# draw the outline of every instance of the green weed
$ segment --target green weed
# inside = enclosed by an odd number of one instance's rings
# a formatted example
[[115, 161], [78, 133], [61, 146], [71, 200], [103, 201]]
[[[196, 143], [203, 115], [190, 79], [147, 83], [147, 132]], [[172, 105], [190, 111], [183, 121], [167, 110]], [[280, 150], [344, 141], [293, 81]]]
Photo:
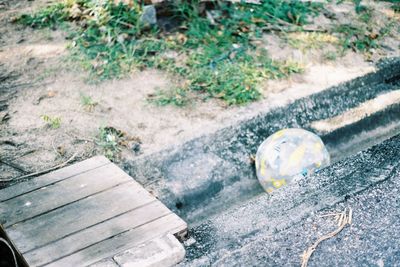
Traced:
[[392, 27], [391, 24], [386, 25], [386, 26], [376, 30], [371, 27], [367, 25], [363, 27], [353, 25], [349, 24], [344, 24], [336, 27], [335, 31], [340, 34], [342, 47], [345, 49], [351, 49], [355, 51], [367, 52], [371, 49], [379, 47], [379, 41], [385, 36], [389, 33]]
[[[373, 15], [373, 9], [369, 7], [362, 4], [362, 0], [353, 0], [355, 6], [355, 10], [358, 15], [356, 20], [349, 24], [345, 24], [339, 25], [333, 29], [333, 32], [338, 34], [343, 49], [351, 49], [355, 51], [362, 52], [368, 54], [371, 49], [378, 48], [381, 40], [386, 36], [391, 33], [394, 23], [390, 20], [382, 25], [382, 23], [377, 23]], [[398, 0], [389, 0], [389, 2], [393, 1], [398, 3]]]
[[119, 145], [119, 140], [122, 136], [122, 134], [114, 128], [110, 127], [100, 127], [99, 132], [96, 140], [96, 144], [101, 147], [102, 151], [103, 149], [103, 153], [109, 160], [114, 160], [119, 153], [120, 153], [121, 149]]
[[333, 51], [330, 51], [326, 52], [323, 56], [325, 60], [333, 61], [336, 60], [338, 55], [337, 56], [337, 52]]
[[173, 105], [179, 107], [181, 107], [187, 105], [189, 101], [186, 90], [184, 90], [180, 88], [175, 88], [169, 91], [159, 91], [153, 96], [149, 96], [148, 100], [151, 102], [155, 103], [160, 106]]
[[[35, 26], [31, 21], [44, 21], [44, 23], [35, 23], [42, 27], [65, 20], [72, 20], [77, 23], [76, 32], [70, 35], [73, 39], [71, 48], [85, 69], [89, 69], [93, 75], [101, 80], [122, 77], [136, 69], [156, 68], [164, 70], [185, 80], [171, 94], [159, 93], [157, 103], [163, 105], [170, 104], [181, 106], [187, 103], [187, 92], [194, 91], [223, 100], [228, 104], [244, 104], [259, 99], [261, 95], [259, 84], [266, 79], [282, 78], [303, 69], [297, 64], [285, 62], [272, 61], [265, 51], [258, 51], [250, 41], [261, 36], [263, 31], [268, 29], [272, 26], [299, 29], [308, 22], [310, 17], [318, 15], [323, 6], [319, 3], [285, 0], [267, 0], [258, 5], [243, 3], [232, 4], [228, 2], [218, 1], [208, 15], [200, 10], [200, 1], [174, 1], [170, 8], [171, 15], [181, 24], [171, 32], [165, 32], [155, 26], [146, 25], [141, 22], [142, 8], [140, 4], [127, 5], [114, 3], [113, 1], [69, 0], [62, 6], [54, 6], [33, 15], [27, 15], [20, 21], [27, 25]], [[179, 53], [179, 59], [169, 56], [170, 52]], [[53, 19], [56, 12], [61, 12], [58, 20]]]
[[140, 150], [141, 141], [139, 137], [130, 136], [126, 133], [113, 127], [108, 126], [106, 127], [100, 127], [98, 133], [96, 137], [96, 143], [101, 149], [104, 155], [108, 158], [113, 161], [118, 159], [121, 151], [123, 147], [129, 147], [129, 144], [134, 144], [134, 150]]
[[34, 14], [24, 14], [17, 18], [17, 22], [21, 23], [21, 24], [35, 28], [45, 28], [47, 27], [54, 28], [68, 19], [69, 14], [64, 3], [58, 3], [49, 6], [45, 8]]
[[400, 12], [400, 1], [398, 0], [379, 0], [385, 2], [392, 3], [391, 8], [396, 12]]
[[52, 117], [48, 115], [42, 115], [41, 118], [47, 125], [53, 129], [55, 129], [60, 128], [61, 124], [61, 118], [59, 117]]
[[398, 0], [382, 0], [384, 1], [392, 3], [391, 8], [392, 8], [394, 12], [400, 13], [400, 1]]
[[[177, 11], [184, 20], [182, 26], [187, 31], [168, 37], [167, 46], [179, 51], [184, 55], [184, 63], [177, 67], [178, 63], [174, 59], [166, 58], [161, 53], [158, 67], [182, 75], [186, 80], [180, 92], [191, 90], [205, 93], [211, 97], [220, 98], [228, 104], [244, 104], [258, 99], [262, 96], [258, 86], [262, 80], [286, 77], [292, 73], [301, 71], [301, 68], [290, 66], [285, 62], [272, 61], [267, 55], [265, 51], [253, 51], [257, 49], [250, 44], [250, 39], [261, 35], [259, 29], [272, 23], [283, 23], [297, 25], [307, 24], [307, 17], [310, 13], [314, 14], [316, 6], [308, 6], [304, 3], [280, 1], [265, 1], [261, 6], [255, 5], [241, 4], [233, 6], [222, 2], [218, 8], [220, 14], [215, 16], [214, 21], [215, 25], [200, 15], [197, 9], [198, 5], [181, 2]], [[291, 13], [297, 14], [294, 18]]]
[[356, 13], [360, 13], [366, 11], [367, 9], [367, 7], [363, 5], [362, 4], [362, 0], [353, 0], [353, 1], [355, 5], [355, 9]]
[[331, 34], [326, 33], [310, 32], [294, 32], [296, 33], [291, 33], [287, 35], [288, 44], [295, 48], [299, 49], [303, 51], [311, 49], [320, 49], [324, 48], [327, 44], [331, 44], [335, 45], [339, 42], [338, 38], [334, 36]]
[[98, 102], [95, 102], [92, 98], [92, 97], [87, 95], [83, 93], [80, 94], [80, 99], [81, 103], [85, 110], [89, 111], [89, 112], [93, 111], [96, 106], [97, 104], [98, 106]]
[[41, 82], [48, 78], [53, 76], [60, 71], [60, 66], [56, 66], [58, 67], [45, 68], [39, 75], [35, 77], [35, 82]]

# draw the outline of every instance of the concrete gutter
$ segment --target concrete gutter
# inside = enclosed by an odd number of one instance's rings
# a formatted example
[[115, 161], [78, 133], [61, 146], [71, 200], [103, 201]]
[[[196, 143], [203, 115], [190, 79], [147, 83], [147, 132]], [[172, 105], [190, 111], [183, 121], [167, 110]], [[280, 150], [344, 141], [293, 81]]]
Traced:
[[335, 131], [345, 127], [359, 122], [367, 117], [369, 117], [376, 113], [385, 111], [390, 106], [400, 104], [400, 90], [395, 90], [387, 93], [382, 94], [373, 99], [367, 101], [358, 106], [347, 111], [341, 114], [334, 117], [322, 120], [316, 121], [311, 123], [311, 128], [318, 132], [323, 133], [327, 133]]
[[274, 109], [233, 126], [222, 129], [213, 134], [200, 137], [185, 143], [177, 147], [124, 163], [124, 169], [133, 177], [151, 191], [164, 203], [171, 209], [194, 226], [213, 214], [224, 211], [263, 192], [255, 178], [254, 166], [250, 158], [264, 139], [277, 130], [290, 127], [304, 128], [315, 132], [322, 137], [335, 161], [354, 153], [353, 147], [359, 151], [398, 133], [400, 129], [399, 120], [400, 105], [396, 103], [387, 106], [374, 113], [354, 121], [331, 132], [319, 132], [312, 128], [312, 122], [326, 120], [345, 113], [352, 109], [359, 107], [362, 103], [376, 99], [383, 94], [389, 94], [399, 88], [400, 82], [400, 58], [388, 60], [380, 65], [378, 71], [328, 89], [316, 94], [298, 100], [284, 107]]

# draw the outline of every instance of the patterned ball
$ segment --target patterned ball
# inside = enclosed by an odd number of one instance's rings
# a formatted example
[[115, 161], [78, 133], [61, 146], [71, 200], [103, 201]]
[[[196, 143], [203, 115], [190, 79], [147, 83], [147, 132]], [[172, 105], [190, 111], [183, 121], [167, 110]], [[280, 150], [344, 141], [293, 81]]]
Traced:
[[301, 179], [310, 174], [330, 164], [330, 156], [320, 137], [306, 130], [292, 128], [294, 129], [284, 129], [277, 132], [267, 138], [259, 147], [256, 156], [256, 165], [257, 177], [260, 183], [266, 192], [270, 193], [274, 190], [281, 187], [287, 183]]

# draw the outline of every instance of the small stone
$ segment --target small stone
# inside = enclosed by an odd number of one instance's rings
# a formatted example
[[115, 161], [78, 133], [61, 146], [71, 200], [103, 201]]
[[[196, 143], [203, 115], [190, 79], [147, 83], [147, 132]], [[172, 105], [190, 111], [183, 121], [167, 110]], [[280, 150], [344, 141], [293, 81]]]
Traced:
[[190, 238], [184, 241], [184, 245], [186, 246], [190, 246], [196, 243], [197, 241], [192, 237], [190, 237]]
[[148, 5], [143, 7], [143, 12], [141, 17], [140, 20], [143, 24], [154, 25], [157, 23], [156, 12], [154, 5]]
[[140, 154], [141, 150], [141, 146], [140, 143], [137, 142], [135, 143], [131, 146], [131, 149], [134, 153], [136, 155]]

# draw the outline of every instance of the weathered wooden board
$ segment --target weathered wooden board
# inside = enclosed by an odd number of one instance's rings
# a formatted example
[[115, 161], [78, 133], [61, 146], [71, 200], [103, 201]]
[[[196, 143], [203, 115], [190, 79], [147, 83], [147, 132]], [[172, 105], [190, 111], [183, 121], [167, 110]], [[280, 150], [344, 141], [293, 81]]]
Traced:
[[[111, 164], [102, 166], [91, 171], [89, 176], [85, 173], [74, 176], [70, 178], [25, 194], [0, 203], [0, 213], [1, 223], [6, 227], [19, 222], [23, 221], [41, 214], [55, 209], [83, 198], [125, 182], [133, 180], [116, 166]], [[62, 192], [62, 197], [57, 193]], [[8, 207], [14, 207], [11, 211]]]
[[[172, 212], [158, 201], [154, 201], [146, 205], [142, 206], [142, 207], [123, 214], [104, 222], [85, 229], [80, 232], [73, 234], [48, 245], [32, 251], [26, 254], [26, 257], [30, 259], [30, 263], [34, 265], [43, 265], [74, 253], [74, 252], [82, 250], [96, 243], [103, 241], [132, 229], [142, 226], [155, 218], [162, 217], [171, 213]], [[62, 249], [62, 253], [58, 252]]]
[[128, 211], [136, 207], [153, 201], [153, 198], [148, 193], [144, 193], [142, 188], [138, 188], [132, 183], [126, 183], [81, 200], [62, 207], [45, 214], [11, 226], [5, 229], [10, 237], [18, 246], [19, 250], [23, 253], [55, 241], [98, 223], [106, 220]]
[[1, 190], [0, 195], [0, 201], [4, 201], [12, 198], [38, 189], [39, 188], [46, 186], [71, 177], [84, 172], [92, 170], [96, 168], [111, 163], [108, 159], [104, 157], [98, 156], [99, 157], [94, 157], [76, 164], [66, 167], [31, 180], [24, 182], [18, 184]]
[[33, 180], [18, 184], [0, 191], [0, 221], [4, 222], [8, 234], [31, 266], [85, 266], [106, 258], [156, 237], [170, 233], [175, 234], [186, 230], [187, 224], [173, 213], [123, 171], [103, 157], [96, 157], [39, 177]]
[[[161, 235], [165, 233], [170, 233], [179, 232], [185, 229], [187, 225], [183, 225], [181, 220], [174, 214], [170, 214], [121, 234], [113, 237], [102, 242], [100, 242], [89, 247], [84, 250], [78, 252], [47, 265], [45, 266], [52, 267], [86, 266], [102, 259], [99, 255], [104, 255], [111, 256], [115, 253], [110, 251], [123, 251], [129, 248], [137, 245]], [[176, 228], [167, 230], [171, 225], [175, 225]]]

